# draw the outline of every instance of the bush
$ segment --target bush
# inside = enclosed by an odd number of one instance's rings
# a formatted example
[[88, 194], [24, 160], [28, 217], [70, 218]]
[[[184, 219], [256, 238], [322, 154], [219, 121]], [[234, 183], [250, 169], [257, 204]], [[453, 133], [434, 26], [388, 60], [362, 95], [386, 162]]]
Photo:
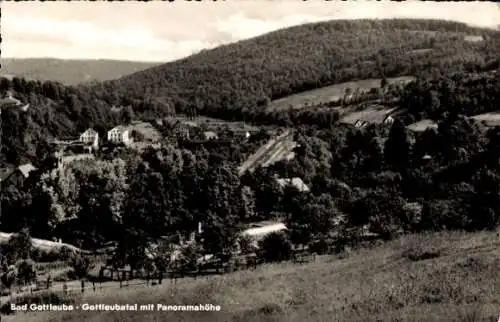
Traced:
[[292, 245], [287, 235], [279, 232], [275, 232], [268, 235], [260, 242], [260, 254], [263, 260], [267, 262], [277, 262], [291, 259], [292, 251]]
[[24, 229], [18, 233], [12, 235], [9, 239], [6, 246], [5, 244], [6, 255], [11, 263], [15, 262], [19, 259], [26, 259], [30, 257], [32, 248], [32, 243], [30, 235], [28, 230]]
[[19, 261], [16, 265], [17, 269], [17, 274], [18, 278], [26, 284], [30, 283], [31, 282], [36, 279], [36, 264], [33, 260], [29, 259]]
[[73, 268], [73, 272], [77, 278], [82, 278], [87, 276], [90, 268], [90, 260], [86, 257], [79, 254], [76, 254], [72, 259], [71, 264]]
[[255, 248], [253, 243], [250, 237], [248, 236], [240, 236], [239, 241], [240, 250], [242, 254], [249, 254], [254, 253], [256, 249]]
[[6, 272], [3, 273], [0, 278], [2, 283], [5, 287], [10, 289], [12, 285], [13, 285], [17, 278], [17, 268], [13, 265], [9, 267]]
[[311, 243], [309, 248], [311, 252], [315, 253], [320, 255], [325, 254], [328, 252], [329, 246], [328, 242], [324, 239], [320, 239]]

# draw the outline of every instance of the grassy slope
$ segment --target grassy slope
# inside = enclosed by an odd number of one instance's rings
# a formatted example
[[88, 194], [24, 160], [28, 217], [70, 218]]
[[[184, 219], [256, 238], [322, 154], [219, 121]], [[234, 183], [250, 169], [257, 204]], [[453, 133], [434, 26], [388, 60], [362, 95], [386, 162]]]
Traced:
[[7, 75], [11, 75], [22, 76], [29, 79], [58, 81], [64, 84], [71, 85], [77, 84], [89, 81], [100, 81], [113, 79], [158, 65], [158, 63], [141, 62], [106, 60], [70, 60], [43, 58], [37, 59], [26, 59], [4, 58], [2, 61], [2, 74]]
[[[149, 312], [83, 312], [65, 313], [57, 312], [21, 314], [6, 321], [126, 321], [322, 321], [497, 321], [500, 310], [500, 275], [497, 270], [500, 260], [499, 242], [496, 233], [443, 233], [430, 235], [408, 236], [372, 249], [363, 249], [352, 252], [348, 258], [319, 257], [316, 262], [303, 265], [287, 264], [265, 265], [254, 271], [246, 271], [208, 279], [186, 279], [179, 281], [176, 288], [169, 283], [151, 288], [139, 288], [118, 292], [111, 290], [87, 297], [81, 302], [104, 303], [143, 303], [186, 304], [209, 303], [222, 306], [221, 312], [202, 313], [198, 312], [167, 313]], [[410, 255], [422, 254], [426, 251], [439, 257], [419, 261], [409, 260]]]
[[[358, 88], [363, 91], [367, 91], [373, 88], [379, 88], [381, 83], [381, 78], [376, 78], [337, 84], [295, 94], [273, 101], [268, 105], [268, 109], [276, 110], [289, 108], [290, 106], [296, 108], [304, 107], [306, 104], [311, 105], [315, 105], [330, 101], [334, 101], [343, 98], [345, 94], [345, 91], [348, 87], [354, 91]], [[387, 79], [389, 83], [394, 83], [411, 81], [415, 77], [407, 76], [401, 76], [403, 77], [389, 78]]]

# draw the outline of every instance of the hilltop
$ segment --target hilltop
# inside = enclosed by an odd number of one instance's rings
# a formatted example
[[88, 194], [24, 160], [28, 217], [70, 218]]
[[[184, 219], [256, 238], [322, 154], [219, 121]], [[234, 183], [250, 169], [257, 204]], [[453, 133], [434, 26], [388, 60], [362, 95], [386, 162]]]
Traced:
[[[224, 118], [252, 118], [272, 101], [297, 93], [345, 82], [374, 78], [408, 76], [426, 76], [455, 71], [472, 71], [488, 69], [498, 65], [498, 53], [500, 49], [500, 32], [490, 29], [473, 28], [461, 23], [433, 20], [394, 19], [390, 20], [340, 20], [308, 24], [284, 29], [198, 53], [189, 57], [141, 71], [94, 87], [94, 89], [104, 95], [111, 91], [128, 97], [123, 99], [128, 103], [133, 99], [156, 99], [149, 104], [163, 111], [166, 107], [180, 111], [191, 111], [195, 109], [201, 114]], [[467, 40], [474, 35], [475, 41]]]
[[72, 60], [48, 58], [30, 58], [26, 59], [10, 58], [2, 58], [2, 75], [24, 77], [24, 78], [44, 81], [46, 80], [57, 81], [67, 85], [74, 85], [86, 82], [110, 80], [158, 65], [158, 63], [144, 62], [109, 60]]

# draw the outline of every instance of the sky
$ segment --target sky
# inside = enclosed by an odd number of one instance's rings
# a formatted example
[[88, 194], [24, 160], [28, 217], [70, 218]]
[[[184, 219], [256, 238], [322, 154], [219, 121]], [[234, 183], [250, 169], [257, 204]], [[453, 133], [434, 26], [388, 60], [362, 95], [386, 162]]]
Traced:
[[3, 40], [1, 44], [2, 57], [26, 58], [41, 57], [72, 59], [110, 59], [165, 62], [185, 57], [204, 49], [252, 37], [282, 28], [305, 23], [337, 19], [378, 18], [433, 18], [458, 21], [481, 27], [497, 27], [500, 23], [500, 6], [492, 2], [426, 2], [414, 1], [398, 2], [352, 1], [338, 2], [287, 0], [242, 0], [210, 1], [206, 0], [201, 2], [188, 2], [184, 1], [166, 2], [155, 1], [149, 2], [89, 2], [85, 1], [57, 2], [2, 2], [0, 26]]

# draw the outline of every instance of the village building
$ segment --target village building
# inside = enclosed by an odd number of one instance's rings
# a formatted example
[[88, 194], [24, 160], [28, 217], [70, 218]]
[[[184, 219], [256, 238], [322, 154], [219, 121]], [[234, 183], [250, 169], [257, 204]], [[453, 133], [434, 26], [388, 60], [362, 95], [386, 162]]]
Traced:
[[90, 146], [95, 149], [97, 149], [99, 145], [99, 136], [98, 132], [93, 129], [89, 128], [91, 129], [88, 129], [80, 135], [79, 141], [85, 144]]
[[204, 139], [207, 140], [216, 140], [218, 139], [218, 135], [215, 132], [211, 131], [206, 131], [204, 132], [203, 133]]
[[132, 141], [129, 128], [125, 126], [118, 126], [108, 131], [107, 136], [108, 142], [114, 143], [117, 144], [123, 144], [127, 145], [131, 143]]

